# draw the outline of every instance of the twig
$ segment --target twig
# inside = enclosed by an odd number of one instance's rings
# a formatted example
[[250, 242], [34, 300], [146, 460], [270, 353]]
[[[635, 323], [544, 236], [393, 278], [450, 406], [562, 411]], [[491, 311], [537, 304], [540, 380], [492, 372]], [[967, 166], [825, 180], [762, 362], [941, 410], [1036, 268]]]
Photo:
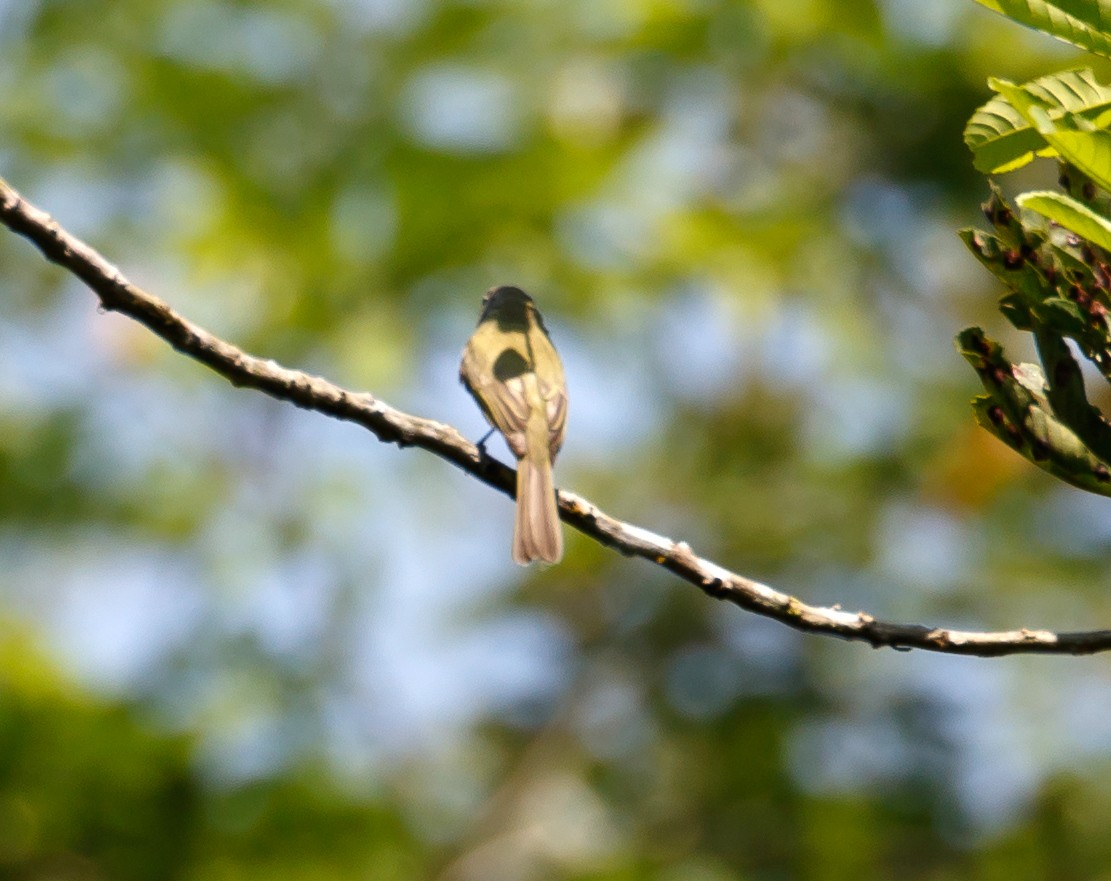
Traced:
[[[481, 455], [476, 447], [449, 425], [400, 412], [370, 394], [350, 392], [323, 379], [248, 354], [183, 318], [163, 301], [130, 283], [120, 271], [89, 246], [63, 230], [48, 214], [30, 204], [0, 178], [0, 222], [36, 245], [46, 258], [75, 274], [96, 293], [105, 309], [123, 313], [147, 327], [179, 351], [218, 372], [236, 386], [253, 388], [298, 406], [362, 425], [384, 442], [420, 447], [446, 460], [490, 486], [512, 497], [515, 485], [513, 469]], [[875, 647], [914, 648], [961, 655], [996, 656], [1022, 653], [1087, 654], [1111, 649], [1111, 630], [1060, 633], [1026, 629], [1001, 632], [970, 632], [880, 621], [868, 614], [806, 604], [799, 599], [698, 557], [685, 542], [672, 540], [610, 516], [593, 503], [563, 489], [558, 493], [561, 519], [584, 534], [628, 556], [639, 556], [668, 570], [713, 596], [803, 631], [865, 642]]]

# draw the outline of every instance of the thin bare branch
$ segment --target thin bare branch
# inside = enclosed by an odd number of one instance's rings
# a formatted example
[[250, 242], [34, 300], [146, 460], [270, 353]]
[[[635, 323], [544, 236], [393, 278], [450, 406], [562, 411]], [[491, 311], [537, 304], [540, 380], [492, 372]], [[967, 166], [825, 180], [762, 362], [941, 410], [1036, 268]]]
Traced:
[[[71, 271], [95, 292], [105, 309], [120, 312], [141, 323], [180, 352], [210, 367], [237, 386], [253, 388], [279, 399], [365, 427], [383, 442], [419, 447], [454, 464], [482, 482], [512, 497], [516, 479], [512, 469], [485, 456], [452, 426], [401, 412], [370, 394], [348, 391], [320, 378], [248, 354], [183, 318], [163, 301], [130, 283], [119, 271], [92, 248], [66, 232], [51, 216], [27, 202], [0, 178], [0, 223], [34, 243], [47, 259]], [[710, 595], [803, 631], [865, 642], [875, 647], [914, 648], [961, 655], [996, 656], [1024, 653], [1087, 654], [1111, 649], [1111, 630], [1062, 633], [1025, 629], [1003, 632], [970, 632], [880, 621], [865, 613], [815, 606], [697, 556], [685, 542], [672, 540], [606, 514], [596, 504], [563, 489], [558, 493], [561, 519], [584, 534], [628, 556], [639, 556], [667, 569]]]

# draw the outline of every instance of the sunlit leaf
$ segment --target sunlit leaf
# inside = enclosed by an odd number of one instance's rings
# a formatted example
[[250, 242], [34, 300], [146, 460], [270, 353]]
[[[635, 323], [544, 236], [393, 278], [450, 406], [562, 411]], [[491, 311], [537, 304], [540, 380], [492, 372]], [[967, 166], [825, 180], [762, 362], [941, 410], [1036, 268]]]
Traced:
[[1027, 26], [1041, 31], [1095, 53], [1105, 55], [1111, 54], [1111, 0], [976, 0], [982, 5]]
[[[1030, 122], [1003, 95], [997, 95], [973, 114], [964, 132], [964, 140], [973, 154], [975, 168], [986, 173], [1002, 173], [1026, 165], [1036, 155], [1052, 155], [1056, 152]], [[1111, 112], [1111, 86], [1100, 85], [1090, 68], [1053, 74], [1025, 84], [1022, 88], [1042, 102], [1050, 119], [1056, 121], [1069, 114], [1092, 121], [1097, 128]]]
[[990, 84], [1058, 154], [1088, 176], [1096, 184], [1105, 189], [1111, 189], [1111, 132], [1095, 129], [1090, 120], [1068, 114], [1055, 120], [1051, 114], [1052, 106], [1030, 89], [999, 79], [991, 79]]
[[1064, 194], [1051, 191], [1035, 191], [1018, 196], [1016, 200], [1021, 207], [1034, 211], [1048, 218], [1054, 222], [1101, 247], [1111, 250], [1111, 221], [1079, 202]]

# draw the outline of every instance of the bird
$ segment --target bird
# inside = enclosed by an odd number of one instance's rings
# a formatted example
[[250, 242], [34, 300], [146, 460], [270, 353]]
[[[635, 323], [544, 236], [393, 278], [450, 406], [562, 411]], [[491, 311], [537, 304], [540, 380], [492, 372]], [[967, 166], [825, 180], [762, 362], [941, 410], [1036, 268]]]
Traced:
[[538, 560], [556, 564], [562, 557], [563, 543], [551, 467], [564, 441], [568, 398], [562, 364], [533, 299], [517, 286], [498, 286], [486, 291], [477, 327], [465, 345], [460, 366], [460, 380], [474, 398], [489, 423], [502, 434], [517, 461], [516, 509], [511, 558], [520, 566]]

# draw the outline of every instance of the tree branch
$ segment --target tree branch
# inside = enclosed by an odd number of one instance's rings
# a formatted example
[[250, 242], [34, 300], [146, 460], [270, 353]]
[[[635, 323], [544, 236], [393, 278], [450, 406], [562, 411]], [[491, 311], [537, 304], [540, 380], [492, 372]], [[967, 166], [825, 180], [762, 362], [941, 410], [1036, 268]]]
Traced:
[[[121, 272], [86, 244], [67, 233], [48, 214], [30, 204], [0, 178], [0, 223], [34, 243], [47, 259], [71, 271], [95, 292], [105, 309], [121, 312], [147, 327], [180, 352], [210, 367], [236, 386], [253, 388], [301, 407], [361, 425], [385, 442], [420, 447], [451, 463], [486, 484], [510, 496], [515, 494], [515, 471], [483, 455], [452, 426], [400, 412], [370, 394], [350, 392], [323, 379], [248, 354], [183, 318], [163, 301], [130, 283]], [[1087, 654], [1111, 649], [1111, 630], [1060, 633], [1026, 629], [1004, 632], [969, 632], [879, 621], [866, 613], [809, 605], [792, 596], [725, 569], [694, 554], [690, 547], [610, 516], [588, 500], [562, 489], [558, 494], [561, 519], [584, 534], [628, 556], [638, 556], [665, 568], [710, 595], [803, 631], [869, 643], [872, 647], [913, 648], [963, 655], [997, 656], [1021, 653]]]

